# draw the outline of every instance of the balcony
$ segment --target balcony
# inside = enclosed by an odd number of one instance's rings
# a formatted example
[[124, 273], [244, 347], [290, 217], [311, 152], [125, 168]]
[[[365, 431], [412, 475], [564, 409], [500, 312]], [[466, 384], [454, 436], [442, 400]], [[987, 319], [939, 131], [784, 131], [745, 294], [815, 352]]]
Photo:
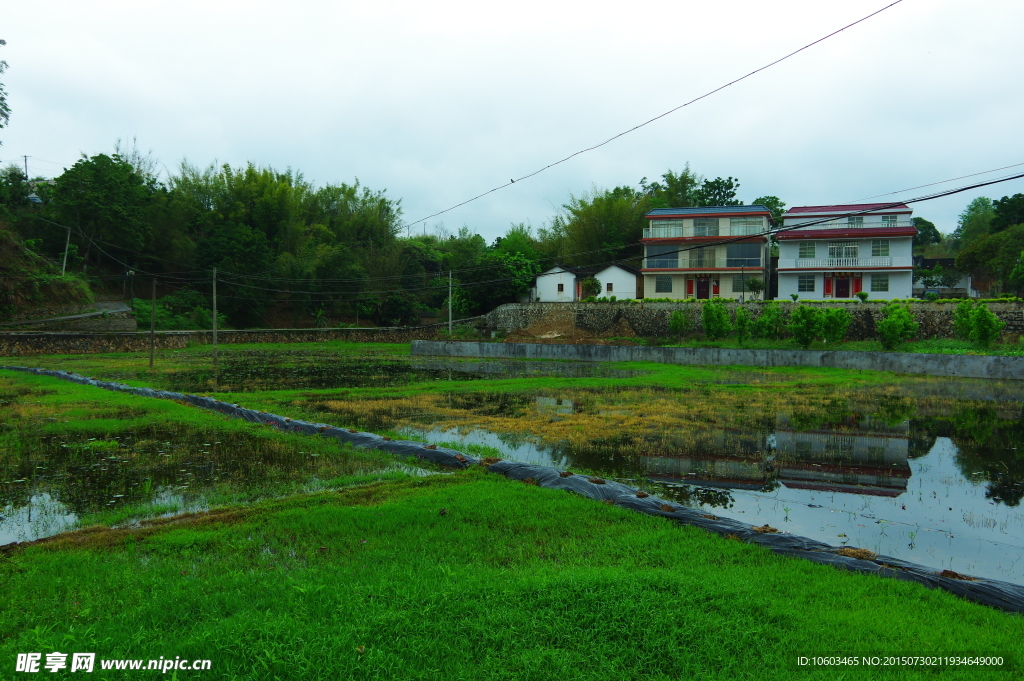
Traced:
[[757, 258], [692, 258], [672, 259], [652, 257], [646, 259], [644, 267], [654, 269], [707, 269], [730, 268], [752, 268], [757, 269], [763, 267], [761, 259]]
[[778, 262], [778, 269], [793, 269], [797, 268], [818, 269], [850, 269], [892, 267], [912, 267], [912, 257], [866, 257], [860, 258], [780, 258]]
[[[850, 223], [844, 220], [842, 221], [832, 221], [811, 225], [805, 229], [810, 230], [835, 229], [859, 229], [863, 228], [870, 229], [903, 228], [914, 227], [913, 221], [902, 221], [898, 222], [890, 221], [879, 221], [856, 223]], [[792, 224], [786, 224], [785, 228], [792, 228], [797, 225]]]
[[732, 227], [727, 224], [716, 228], [672, 227], [653, 227], [643, 228], [643, 239], [668, 238], [720, 237], [751, 236], [764, 234], [765, 228], [756, 226]]

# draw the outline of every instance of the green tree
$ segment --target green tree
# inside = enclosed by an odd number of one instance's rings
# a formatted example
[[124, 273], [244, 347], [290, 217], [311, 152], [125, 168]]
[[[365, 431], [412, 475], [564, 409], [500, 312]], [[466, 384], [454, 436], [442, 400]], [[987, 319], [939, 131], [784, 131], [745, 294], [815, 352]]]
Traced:
[[1014, 285], [1017, 291], [1024, 289], [1024, 251], [1022, 251], [1013, 270], [1011, 271], [1010, 280], [1012, 285]]
[[953, 318], [953, 325], [954, 333], [960, 338], [964, 340], [969, 340], [971, 336], [972, 318], [972, 314], [975, 302], [970, 299], [964, 299], [959, 303], [954, 311]]
[[670, 170], [661, 176], [661, 181], [648, 184], [646, 177], [640, 180], [641, 191], [650, 198], [650, 208], [679, 207], [688, 207], [698, 205], [698, 192], [703, 178], [692, 171], [687, 163], [682, 171], [678, 173]]
[[[10, 116], [10, 109], [7, 100], [7, 94], [5, 89], [3, 83], [0, 83], [0, 128], [4, 128], [8, 125]], [[8, 67], [7, 61], [0, 60], [0, 76], [4, 73]], [[0, 46], [7, 45], [5, 40], [0, 39]]]
[[742, 306], [736, 309], [735, 318], [735, 328], [738, 341], [742, 346], [750, 335], [752, 325], [751, 316], [747, 309]]
[[84, 258], [100, 263], [103, 258], [96, 246], [130, 261], [134, 259], [130, 254], [140, 251], [145, 243], [149, 228], [145, 220], [147, 204], [155, 191], [153, 184], [138, 174], [130, 164], [117, 155], [98, 154], [92, 157], [85, 156], [58, 177], [54, 191], [53, 205], [59, 220], [76, 228], [71, 237], [79, 239]]
[[595, 277], [589, 276], [580, 281], [580, 286], [583, 297], [589, 297], [598, 296], [601, 292], [601, 284]]
[[821, 334], [822, 318], [821, 310], [813, 306], [801, 304], [791, 311], [787, 327], [792, 334], [796, 342], [806, 350]]
[[705, 180], [697, 192], [697, 206], [724, 206], [743, 205], [742, 201], [737, 200], [736, 195], [741, 183], [735, 178], [731, 177], [723, 178], [719, 177], [712, 180]]
[[987, 349], [999, 336], [1006, 323], [1002, 321], [984, 304], [978, 304], [971, 313], [971, 331], [970, 338], [982, 348]]
[[692, 319], [688, 312], [676, 310], [671, 313], [669, 320], [669, 331], [672, 336], [681, 337], [689, 333], [692, 328]]
[[908, 306], [897, 303], [891, 303], [884, 306], [881, 311], [882, 319], [876, 323], [876, 329], [883, 347], [887, 350], [893, 350], [915, 336], [919, 325], [915, 322]]
[[746, 281], [746, 288], [752, 294], [755, 299], [761, 295], [765, 289], [765, 283], [763, 279], [755, 277]]
[[923, 218], [916, 217], [912, 220], [917, 233], [913, 238], [913, 247], [918, 248], [922, 248], [931, 244], [939, 244], [942, 240], [942, 235], [938, 230], [935, 224]]
[[571, 264], [583, 266], [636, 255], [640, 252], [637, 245], [646, 225], [645, 215], [649, 209], [649, 197], [642, 192], [629, 187], [617, 187], [611, 190], [600, 191], [596, 189], [582, 196], [571, 196], [569, 202], [563, 206], [564, 212], [553, 220], [551, 228], [542, 232], [543, 236], [557, 241], [559, 246], [554, 256], [563, 256]]
[[823, 339], [827, 343], [839, 343], [844, 341], [853, 318], [851, 313], [846, 308], [827, 308], [821, 311], [821, 320], [820, 333]]
[[1005, 196], [1001, 199], [995, 201], [993, 205], [993, 216], [991, 221], [990, 230], [994, 233], [999, 232], [1012, 225], [1024, 224], [1024, 193], [1018, 193], [1012, 196]]
[[720, 300], [715, 299], [706, 301], [702, 307], [702, 323], [706, 337], [710, 340], [715, 340], [726, 337], [732, 330], [728, 311]]
[[993, 201], [986, 197], [977, 197], [968, 204], [967, 208], [960, 214], [957, 228], [950, 237], [953, 247], [958, 250], [968, 246], [978, 239], [990, 233], [990, 228], [994, 213]]
[[786, 204], [775, 196], [763, 196], [753, 200], [751, 205], [762, 205], [769, 209], [775, 223], [781, 225], [782, 221], [782, 217], [785, 211]]
[[1024, 250], [1024, 224], [1021, 225], [1013, 225], [999, 232], [981, 237], [964, 248], [956, 258], [956, 268], [961, 271], [970, 272], [983, 268], [1005, 285], [1012, 282], [1012, 274], [1019, 260], [1021, 251]]
[[752, 327], [752, 335], [756, 338], [769, 338], [778, 339], [783, 325], [783, 312], [781, 307], [775, 300], [762, 305], [760, 314], [755, 321]]

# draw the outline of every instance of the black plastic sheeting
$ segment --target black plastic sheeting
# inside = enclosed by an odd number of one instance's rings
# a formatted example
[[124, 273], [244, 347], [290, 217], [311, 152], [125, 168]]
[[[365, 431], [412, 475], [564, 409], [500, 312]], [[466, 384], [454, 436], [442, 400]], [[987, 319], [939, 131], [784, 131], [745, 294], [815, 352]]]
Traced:
[[[929, 588], [941, 588], [971, 601], [1006, 611], [1024, 613], [1024, 586], [996, 580], [968, 577], [963, 579], [947, 576], [931, 568], [882, 555], [874, 555], [869, 559], [840, 554], [846, 547], [836, 547], [811, 539], [765, 529], [730, 519], [721, 518], [702, 510], [685, 507], [618, 482], [543, 466], [501, 460], [487, 466], [489, 471], [542, 487], [573, 492], [589, 498], [650, 515], [663, 517], [682, 525], [699, 527], [714, 533], [765, 547], [776, 553], [852, 571], [920, 583]], [[414, 441], [394, 440], [371, 433], [339, 428], [328, 424], [307, 422], [249, 409], [208, 397], [131, 386], [92, 379], [71, 372], [0, 365], [4, 369], [54, 377], [85, 385], [147, 397], [176, 400], [256, 423], [268, 424], [287, 432], [333, 438], [360, 448], [377, 449], [408, 456], [451, 468], [466, 468], [481, 462], [477, 459], [456, 450]]]

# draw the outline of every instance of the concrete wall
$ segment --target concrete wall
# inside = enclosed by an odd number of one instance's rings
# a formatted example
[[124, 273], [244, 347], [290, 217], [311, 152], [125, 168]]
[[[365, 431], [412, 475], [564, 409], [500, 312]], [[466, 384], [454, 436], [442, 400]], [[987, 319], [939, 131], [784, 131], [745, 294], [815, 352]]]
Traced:
[[955, 355], [938, 355], [918, 353], [870, 353], [866, 352], [685, 348], [633, 346], [535, 344], [523, 343], [491, 343], [448, 341], [412, 341], [413, 356], [438, 356], [516, 359], [540, 359], [607, 362], [632, 362], [641, 361], [687, 365], [789, 367], [822, 367], [975, 378], [1024, 380], [1024, 357], [1010, 357]]

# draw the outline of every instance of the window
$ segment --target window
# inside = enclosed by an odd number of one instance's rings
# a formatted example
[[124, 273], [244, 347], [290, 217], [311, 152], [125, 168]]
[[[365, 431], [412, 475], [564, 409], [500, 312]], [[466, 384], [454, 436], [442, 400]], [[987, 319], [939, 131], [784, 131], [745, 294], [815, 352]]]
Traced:
[[754, 276], [750, 275], [733, 275], [732, 280], [732, 293], [742, 293], [747, 291], [746, 284]]
[[655, 277], [655, 292], [660, 293], [668, 293], [672, 292], [672, 275], [659, 275]]
[[609, 281], [606, 285], [606, 292], [612, 292], [613, 290], [613, 283]]
[[799, 258], [804, 259], [816, 258], [815, 242], [799, 242]]
[[649, 238], [670, 238], [683, 236], [683, 220], [651, 220]]
[[757, 243], [736, 243], [727, 245], [727, 267], [760, 267], [761, 263], [760, 259], [761, 249], [761, 245]]
[[877, 240], [872, 240], [872, 257], [887, 257], [890, 255], [889, 248], [889, 239], [879, 239]]
[[758, 234], [763, 231], [764, 227], [763, 217], [743, 217], [737, 218], [730, 218], [730, 235], [734, 236]]
[[564, 284], [560, 283], [558, 284], [557, 285], [557, 291], [560, 293], [564, 292]]
[[647, 255], [647, 268], [676, 268], [679, 266], [678, 259], [680, 246], [676, 244], [664, 244], [662, 245], [649, 245], [646, 247]]
[[898, 215], [884, 215], [880, 218], [884, 226], [895, 226], [898, 221]]
[[815, 282], [816, 276], [812, 274], [813, 275], [798, 275], [798, 292], [815, 292]]
[[719, 218], [694, 218], [694, 236], [719, 236]]
[[864, 216], [849, 216], [847, 220], [848, 220], [848, 225], [853, 226], [863, 226], [864, 220]]
[[889, 274], [871, 274], [871, 292], [889, 292]]
[[833, 242], [829, 244], [829, 259], [840, 258], [858, 258], [858, 246], [857, 242], [851, 241], [846, 242]]
[[700, 268], [715, 267], [715, 247], [704, 247], [694, 249], [689, 252], [689, 267], [694, 268]]

